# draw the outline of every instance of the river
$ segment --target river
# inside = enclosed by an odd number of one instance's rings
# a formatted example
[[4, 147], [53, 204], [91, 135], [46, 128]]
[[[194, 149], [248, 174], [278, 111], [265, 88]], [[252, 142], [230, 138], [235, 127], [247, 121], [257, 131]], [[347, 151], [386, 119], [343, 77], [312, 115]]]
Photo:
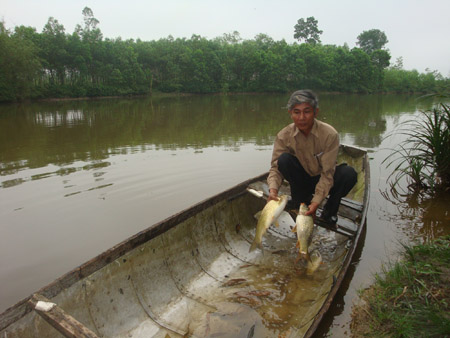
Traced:
[[[289, 94], [260, 95], [192, 96], [61, 101], [0, 105], [0, 312], [72, 269], [132, 235], [169, 216], [251, 177], [256, 176], [268, 170], [274, 137], [279, 129], [291, 122], [285, 107]], [[417, 96], [393, 95], [344, 95], [322, 94], [320, 98], [319, 118], [338, 129], [342, 143], [359, 146], [368, 150], [371, 156], [371, 196], [367, 221], [367, 230], [346, 280], [317, 336], [342, 336], [348, 334], [352, 302], [356, 299], [358, 290], [371, 284], [374, 273], [379, 271], [382, 264], [397, 257], [397, 250], [402, 242], [422, 241], [450, 233], [449, 194], [435, 199], [405, 203], [385, 198], [386, 182], [389, 173], [382, 161], [402, 138], [395, 131], [401, 122], [414, 117], [432, 106], [432, 100], [418, 100]], [[394, 130], [394, 137], [385, 137]]]

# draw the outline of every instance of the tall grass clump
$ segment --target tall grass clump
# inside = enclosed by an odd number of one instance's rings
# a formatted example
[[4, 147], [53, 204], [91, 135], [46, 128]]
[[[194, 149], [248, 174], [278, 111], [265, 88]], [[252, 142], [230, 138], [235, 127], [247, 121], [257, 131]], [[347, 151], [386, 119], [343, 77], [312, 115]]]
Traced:
[[398, 132], [407, 137], [399, 145], [383, 162], [393, 169], [388, 179], [392, 192], [398, 192], [401, 180], [406, 179], [408, 190], [434, 192], [442, 189], [447, 191], [450, 187], [450, 106], [445, 103], [440, 103], [429, 111], [422, 111], [419, 118], [404, 122]]
[[448, 337], [450, 333], [450, 290], [448, 286], [450, 281], [450, 236], [444, 236], [426, 244], [411, 246], [404, 245], [400, 261], [391, 263], [384, 267], [383, 271], [375, 276], [375, 283], [368, 289], [361, 291], [361, 297], [364, 301], [361, 306], [353, 310], [354, 322], [351, 327], [354, 336], [380, 337]]

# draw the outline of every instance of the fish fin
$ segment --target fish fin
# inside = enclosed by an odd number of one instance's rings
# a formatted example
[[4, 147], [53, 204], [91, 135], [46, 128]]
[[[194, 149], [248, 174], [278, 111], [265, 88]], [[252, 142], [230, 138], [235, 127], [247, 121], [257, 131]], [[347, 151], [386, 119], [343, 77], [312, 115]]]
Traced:
[[257, 220], [259, 220], [260, 216], [261, 216], [262, 210], [258, 211], [254, 216], [254, 218]]
[[299, 248], [300, 247], [299, 240], [297, 240], [296, 244], [296, 248]]
[[279, 226], [279, 222], [277, 221], [273, 224], [278, 228]]
[[249, 252], [253, 252], [256, 248], [258, 248], [262, 251], [263, 251], [262, 244], [263, 243], [258, 243], [255, 241], [254, 241], [251, 246], [249, 250]]
[[291, 229], [291, 233], [292, 232], [296, 233], [297, 229], [297, 225], [296, 225]]

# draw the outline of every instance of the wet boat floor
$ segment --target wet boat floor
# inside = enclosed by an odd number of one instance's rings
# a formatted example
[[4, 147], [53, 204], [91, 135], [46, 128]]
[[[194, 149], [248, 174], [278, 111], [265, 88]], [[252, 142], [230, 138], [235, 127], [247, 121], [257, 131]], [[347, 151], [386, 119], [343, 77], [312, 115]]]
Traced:
[[[208, 210], [147, 243], [141, 248], [142, 260], [133, 252], [125, 262], [131, 265], [129, 278], [139, 301], [153, 321], [170, 336], [221, 337], [249, 337], [296, 336], [304, 334], [321, 307], [341, 267], [347, 250], [346, 245], [349, 238], [316, 226], [310, 250], [319, 250], [323, 261], [314, 273], [308, 275], [305, 262], [297, 262], [296, 235], [291, 230], [293, 219], [280, 218], [278, 228], [272, 226], [263, 238], [264, 251], [248, 252], [253, 240], [257, 221], [253, 215], [264, 206], [252, 196], [246, 195], [238, 199], [220, 203], [213, 207], [214, 218], [210, 217]], [[98, 307], [93, 317], [97, 328], [106, 318], [96, 318], [96, 312], [103, 313]], [[119, 311], [116, 319], [123, 322], [123, 315]], [[129, 337], [137, 333], [135, 328], [128, 331]], [[244, 205], [252, 205], [254, 210], [250, 213]], [[142, 331], [145, 320], [137, 331]], [[107, 336], [114, 332], [101, 332]]]
[[[244, 193], [235, 198], [218, 202], [132, 250], [104, 267], [59, 292], [52, 300], [65, 311], [102, 337], [274, 337], [303, 336], [322, 306], [341, 268], [351, 240], [346, 236], [315, 226], [310, 251], [318, 250], [323, 261], [314, 273], [308, 275], [306, 265], [302, 260], [297, 263], [296, 234], [291, 231], [293, 220], [286, 212], [279, 220], [279, 228], [271, 226], [263, 238], [264, 251], [257, 250], [248, 252], [254, 238], [257, 221], [255, 215], [264, 207], [265, 201], [248, 193]], [[32, 311], [19, 320], [13, 328], [0, 332], [10, 337], [33, 337], [37, 331], [42, 336], [50, 337], [59, 336], [58, 332]]]

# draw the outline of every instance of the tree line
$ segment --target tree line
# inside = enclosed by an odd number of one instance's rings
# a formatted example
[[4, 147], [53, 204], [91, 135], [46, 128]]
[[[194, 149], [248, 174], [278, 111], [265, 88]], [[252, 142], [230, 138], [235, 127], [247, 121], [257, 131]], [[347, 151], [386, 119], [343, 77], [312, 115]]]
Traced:
[[0, 22], [0, 101], [18, 101], [27, 99], [129, 95], [145, 95], [156, 92], [215, 93], [240, 92], [284, 92], [299, 88], [311, 88], [316, 90], [358, 93], [389, 92], [429, 92], [448, 87], [450, 81], [436, 72], [419, 73], [415, 70], [404, 70], [400, 59], [390, 68], [390, 52], [382, 48], [387, 41], [383, 32], [376, 30], [364, 32], [358, 37], [357, 47], [322, 45], [318, 36], [323, 32], [317, 29], [317, 21], [313, 18], [301, 19], [295, 27], [295, 37], [306, 42], [289, 44], [284, 40], [276, 41], [266, 34], [259, 34], [250, 40], [243, 40], [237, 31], [210, 40], [195, 34], [190, 39], [169, 37], [151, 41], [112, 39], [104, 37], [91, 10], [87, 7], [83, 9], [84, 26], [78, 24], [72, 34], [67, 34], [64, 27], [52, 16], [39, 34], [33, 27], [17, 26], [12, 31], [6, 29], [4, 23]]

